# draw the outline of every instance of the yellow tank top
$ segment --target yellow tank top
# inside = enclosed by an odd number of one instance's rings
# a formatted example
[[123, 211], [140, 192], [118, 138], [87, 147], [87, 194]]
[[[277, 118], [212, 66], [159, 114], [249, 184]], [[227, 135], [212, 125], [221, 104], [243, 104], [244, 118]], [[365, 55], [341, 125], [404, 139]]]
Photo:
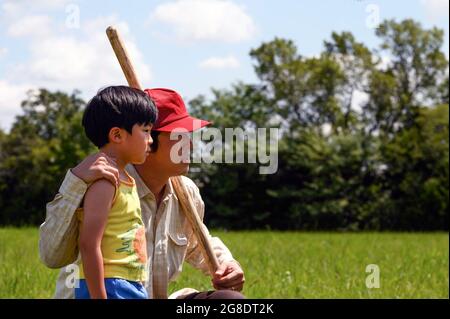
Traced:
[[[116, 190], [115, 199], [109, 213], [101, 244], [101, 249], [103, 257], [104, 271], [104, 278], [119, 278], [131, 281], [142, 282], [147, 280], [147, 251], [145, 233], [145, 228], [142, 219], [139, 198], [134, 180], [131, 176], [128, 176], [131, 182], [121, 181], [119, 188]], [[81, 227], [83, 220], [83, 209], [78, 209], [78, 219]], [[80, 272], [80, 279], [85, 279], [83, 268], [81, 263]]]

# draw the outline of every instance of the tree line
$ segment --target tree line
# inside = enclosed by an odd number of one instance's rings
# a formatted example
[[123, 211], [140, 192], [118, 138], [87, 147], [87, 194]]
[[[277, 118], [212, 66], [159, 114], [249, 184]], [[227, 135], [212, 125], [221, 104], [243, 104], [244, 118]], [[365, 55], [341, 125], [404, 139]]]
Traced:
[[[207, 211], [206, 218], [208, 226], [229, 229], [353, 230], [448, 230], [449, 176], [449, 132], [448, 59], [443, 51], [444, 32], [438, 28], [425, 29], [415, 20], [385, 20], [375, 31], [379, 41], [379, 47], [369, 48], [348, 32], [334, 33], [323, 44], [323, 51], [315, 57], [302, 56], [292, 40], [277, 38], [250, 51], [258, 83], [237, 82], [227, 89], [212, 89], [212, 98], [199, 96], [189, 102], [190, 114], [212, 121], [223, 133], [226, 128], [279, 128], [281, 133], [278, 145], [278, 171], [271, 175], [261, 175], [256, 164], [195, 164], [190, 174], [200, 187]], [[52, 200], [67, 170], [95, 150], [84, 135], [81, 118], [85, 103], [77, 90], [70, 94], [42, 89], [31, 93], [22, 104], [22, 114], [17, 116], [9, 133], [0, 131], [0, 225], [38, 224], [44, 220], [46, 202]]]

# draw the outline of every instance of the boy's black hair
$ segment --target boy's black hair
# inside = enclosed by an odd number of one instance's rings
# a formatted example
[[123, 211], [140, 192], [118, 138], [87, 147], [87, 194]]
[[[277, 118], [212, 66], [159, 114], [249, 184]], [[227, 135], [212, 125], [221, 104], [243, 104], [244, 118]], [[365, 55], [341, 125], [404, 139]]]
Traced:
[[157, 118], [157, 109], [155, 105], [148, 95], [143, 91], [125, 86], [111, 86], [100, 90], [88, 103], [84, 112], [82, 122], [87, 136], [99, 149], [109, 142], [108, 136], [111, 128], [116, 127], [125, 129], [128, 133], [132, 134], [132, 128], [135, 124], [142, 125], [154, 124]]

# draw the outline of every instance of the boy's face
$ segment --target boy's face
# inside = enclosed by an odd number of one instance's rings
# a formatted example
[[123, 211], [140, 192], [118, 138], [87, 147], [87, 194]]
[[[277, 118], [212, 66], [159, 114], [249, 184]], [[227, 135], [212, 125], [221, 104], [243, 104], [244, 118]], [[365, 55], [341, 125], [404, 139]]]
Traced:
[[122, 146], [125, 154], [127, 154], [127, 162], [134, 164], [140, 164], [144, 163], [150, 151], [150, 148], [153, 141], [150, 134], [153, 125], [143, 125], [135, 124], [132, 129], [132, 134], [130, 134], [124, 130], [126, 135], [126, 138]]

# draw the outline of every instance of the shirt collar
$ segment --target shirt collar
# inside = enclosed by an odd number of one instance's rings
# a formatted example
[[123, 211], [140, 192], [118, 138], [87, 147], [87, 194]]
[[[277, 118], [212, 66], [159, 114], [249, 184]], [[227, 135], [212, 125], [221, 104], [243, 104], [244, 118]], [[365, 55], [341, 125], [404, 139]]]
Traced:
[[[143, 199], [144, 197], [148, 195], [154, 200], [155, 200], [155, 196], [154, 195], [149, 189], [142, 179], [134, 166], [135, 165], [130, 164], [126, 166], [126, 169], [130, 175], [134, 178], [136, 185], [139, 198], [139, 199]], [[173, 187], [170, 178], [165, 186], [165, 188], [163, 198], [163, 202], [167, 200], [172, 196], [175, 196]]]
[[130, 175], [134, 178], [136, 184], [137, 192], [140, 200], [141, 199], [142, 199], [149, 194], [153, 197], [154, 197], [152, 193], [143, 181], [142, 179], [136, 170], [134, 166], [135, 165], [130, 164], [126, 166], [126, 169]]
[[163, 203], [168, 201], [171, 197], [176, 197], [171, 181], [170, 177], [167, 183], [166, 183], [163, 197], [162, 201]]

